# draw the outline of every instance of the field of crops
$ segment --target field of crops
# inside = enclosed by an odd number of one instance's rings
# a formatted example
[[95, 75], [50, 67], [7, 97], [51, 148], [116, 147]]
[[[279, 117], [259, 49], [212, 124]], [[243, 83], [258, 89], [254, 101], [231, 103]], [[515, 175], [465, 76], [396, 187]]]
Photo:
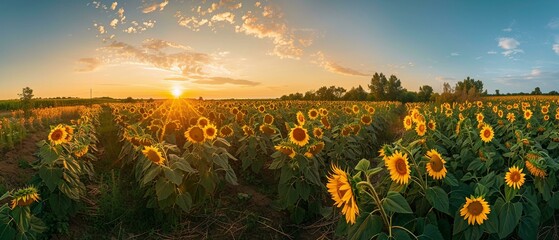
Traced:
[[[3, 239], [47, 238], [67, 234], [77, 216], [90, 216], [108, 231], [92, 234], [92, 238], [135, 238], [133, 234], [124, 236], [107, 226], [117, 221], [144, 224], [151, 221], [154, 235], [139, 238], [268, 238], [428, 239], [554, 239], [558, 237], [554, 209], [559, 208], [559, 188], [555, 174], [559, 169], [559, 103], [555, 98], [528, 97], [486, 99], [474, 102], [436, 104], [432, 103], [402, 104], [398, 102], [292, 101], [200, 101], [178, 100], [133, 104], [115, 103], [76, 108], [80, 115], [48, 123], [48, 136], [38, 143], [37, 158], [32, 165], [36, 175], [23, 187], [7, 191], [0, 199], [4, 204], [0, 209], [0, 233]], [[255, 206], [265, 209], [265, 217], [248, 217], [225, 226], [215, 223], [215, 230], [224, 229], [221, 235], [206, 229], [202, 232], [191, 230], [209, 222], [196, 216], [214, 216], [224, 208], [242, 215]], [[25, 129], [37, 126], [25, 120], [10, 129]], [[115, 213], [118, 204], [127, 206], [127, 211]], [[265, 195], [271, 202], [256, 199], [256, 195]], [[286, 215], [280, 223], [270, 217]], [[142, 221], [133, 217], [150, 215]], [[15, 112], [11, 121], [19, 122]], [[9, 135], [4, 129], [1, 140]], [[264, 228], [268, 232], [256, 234]]]

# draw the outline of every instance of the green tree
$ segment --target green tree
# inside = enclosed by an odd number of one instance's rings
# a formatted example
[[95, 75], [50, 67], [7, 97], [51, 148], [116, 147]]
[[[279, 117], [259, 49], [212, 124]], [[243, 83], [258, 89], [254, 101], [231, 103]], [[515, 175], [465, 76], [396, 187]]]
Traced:
[[500, 90], [498, 89], [495, 90], [495, 95], [499, 96], [500, 94]]
[[421, 86], [418, 93], [417, 92], [417, 97], [419, 101], [425, 101], [425, 102], [430, 100], [433, 93], [433, 89], [432, 87], [428, 85], [423, 85], [425, 86]]
[[472, 78], [468, 77], [462, 81], [457, 82], [454, 90], [457, 98], [461, 100], [472, 100], [477, 98], [481, 95], [483, 94], [483, 82], [480, 80], [476, 80]]
[[385, 90], [388, 83], [388, 81], [386, 77], [383, 73], [375, 73], [372, 78], [370, 84], [368, 85], [372, 99], [377, 101], [381, 101], [385, 100]]
[[28, 116], [30, 115], [30, 111], [32, 107], [32, 106], [31, 102], [34, 95], [33, 96], [33, 91], [31, 88], [27, 87], [26, 87], [22, 89], [22, 93], [18, 94], [19, 97], [22, 104], [22, 108], [24, 111], [26, 116]]
[[363, 101], [367, 99], [368, 94], [363, 88], [360, 84], [358, 88], [353, 87], [348, 91], [344, 94], [343, 99], [346, 100], [352, 100]]
[[532, 95], [541, 95], [542, 93], [540, 87], [536, 87], [534, 90], [534, 91], [531, 92]]

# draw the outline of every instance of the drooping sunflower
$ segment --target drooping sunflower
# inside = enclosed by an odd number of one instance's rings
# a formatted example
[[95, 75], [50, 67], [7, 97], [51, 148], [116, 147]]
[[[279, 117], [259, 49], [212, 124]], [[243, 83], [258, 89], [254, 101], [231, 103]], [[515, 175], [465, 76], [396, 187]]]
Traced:
[[75, 152], [74, 150], [74, 155], [78, 158], [79, 158], [85, 155], [85, 153], [86, 155], [89, 149], [89, 146], [87, 145], [83, 145], [85, 146], [80, 146]]
[[305, 121], [305, 117], [304, 115], [300, 110], [298, 113], [297, 111], [296, 118], [299, 125], [304, 125], [306, 120]]
[[323, 131], [322, 129], [317, 127], [318, 128], [314, 128], [313, 131], [313, 133], [314, 137], [318, 139], [322, 139], [323, 135]]
[[420, 136], [424, 136], [427, 131], [427, 127], [425, 121], [418, 121], [415, 130], [419, 137]]
[[469, 196], [471, 197], [466, 197], [466, 201], [460, 211], [460, 216], [464, 216], [464, 220], [467, 220], [469, 225], [473, 225], [476, 224], [481, 225], [484, 221], [488, 219], [488, 215], [491, 210], [489, 205], [487, 201], [485, 201], [484, 197], [480, 196], [479, 197]]
[[203, 129], [204, 130], [205, 138], [209, 140], [213, 140], [214, 139], [217, 137], [217, 129], [215, 125], [211, 124], [207, 124]]
[[309, 110], [308, 113], [309, 118], [313, 120], [317, 118], [319, 115], [318, 111], [315, 109], [313, 108]]
[[412, 117], [408, 115], [404, 118], [403, 123], [405, 130], [410, 130], [412, 127], [413, 122], [412, 121]]
[[142, 152], [146, 158], [147, 158], [154, 163], [161, 165], [164, 163], [165, 159], [162, 155], [162, 154], [158, 148], [153, 146], [145, 146]]
[[184, 134], [187, 140], [192, 143], [201, 143], [205, 141], [205, 133], [203, 128], [199, 126], [192, 126]]
[[31, 205], [33, 202], [37, 202], [40, 198], [38, 191], [34, 186], [28, 186], [30, 187], [23, 188], [16, 191], [12, 194], [11, 209], [13, 209], [17, 206], [23, 207]]
[[269, 124], [269, 125], [273, 124], [274, 120], [274, 118], [271, 114], [267, 114], [265, 115], [263, 120], [265, 124]]
[[411, 176], [410, 167], [408, 162], [408, 158], [407, 154], [403, 154], [399, 151], [395, 151], [394, 154], [388, 157], [387, 166], [389, 172], [392, 180], [400, 184], [407, 184]]
[[72, 139], [74, 131], [74, 128], [73, 127], [68, 125], [64, 125], [66, 133], [67, 133], [66, 140], [65, 138], [66, 142], [70, 142]]
[[66, 141], [68, 132], [67, 134], [65, 127], [61, 126], [63, 125], [58, 125], [57, 127], [53, 128], [50, 132], [48, 136], [48, 138], [51, 143], [52, 144], [57, 145], [68, 142]]
[[276, 133], [276, 130], [275, 129], [270, 126], [272, 125], [265, 124], [261, 124], [259, 128], [260, 132], [261, 132], [267, 135], [272, 135]]
[[276, 151], [278, 151], [288, 156], [293, 159], [296, 155], [296, 153], [292, 147], [282, 145], [278, 145], [274, 147]]
[[347, 223], [354, 224], [356, 220], [356, 216], [359, 215], [359, 211], [350, 181], [346, 172], [339, 168], [335, 165], [332, 165], [332, 171], [328, 177], [327, 187], [332, 199], [334, 200], [334, 205], [339, 208], [342, 208], [342, 212], [345, 216]]
[[247, 125], [244, 125], [242, 128], [243, 131], [245, 136], [252, 136], [254, 135], [254, 131], [253, 128]]
[[323, 116], [321, 119], [321, 122], [325, 129], [330, 129], [331, 127], [331, 125], [330, 124], [327, 116]]
[[304, 155], [309, 158], [311, 158], [315, 156], [322, 151], [325, 145], [324, 142], [320, 141], [320, 142], [315, 143], [309, 147], [307, 151]]
[[524, 184], [525, 180], [525, 174], [521, 172], [524, 169], [519, 169], [518, 167], [514, 166], [510, 167], [508, 171], [505, 175], [505, 180], [507, 185], [512, 188], [516, 189], [520, 189], [520, 187]]
[[486, 125], [483, 126], [480, 132], [480, 136], [482, 141], [486, 143], [490, 142], [493, 138], [494, 136], [494, 132], [491, 126], [486, 124]]
[[426, 155], [429, 160], [429, 161], [426, 165], [426, 169], [428, 173], [428, 175], [437, 180], [440, 180], [446, 177], [447, 170], [444, 164], [446, 163], [446, 162], [438, 152], [434, 149], [432, 149], [426, 153]]
[[344, 137], [345, 137], [349, 136], [352, 131], [353, 131], [351, 127], [352, 126], [347, 125], [349, 126], [344, 126], [341, 131], [341, 135]]
[[305, 146], [309, 141], [309, 136], [306, 129], [301, 126], [297, 126], [294, 128], [292, 128], [289, 134], [290, 141], [299, 146]]
[[234, 132], [232, 128], [228, 125], [226, 125], [222, 127], [221, 128], [219, 133], [221, 137], [227, 137], [232, 136], [232, 135]]
[[528, 109], [524, 111], [524, 117], [527, 121], [528, 120], [532, 117], [533, 114], [531, 110], [529, 109]]
[[363, 115], [360, 120], [360, 121], [363, 125], [367, 125], [367, 126], [371, 124], [372, 123], [372, 119], [370, 115]]
[[548, 175], [547, 174], [544, 169], [540, 166], [539, 167], [538, 162], [541, 158], [542, 157], [535, 153], [528, 153], [525, 158], [526, 159], [525, 164], [526, 167], [531, 174], [536, 177], [544, 178]]

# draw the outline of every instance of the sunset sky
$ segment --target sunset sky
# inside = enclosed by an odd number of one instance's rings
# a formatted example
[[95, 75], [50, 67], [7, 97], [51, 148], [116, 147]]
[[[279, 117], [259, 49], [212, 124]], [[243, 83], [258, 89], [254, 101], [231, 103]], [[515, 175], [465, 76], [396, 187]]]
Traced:
[[316, 89], [321, 86], [335, 85], [349, 88], [360, 85], [366, 88], [373, 73], [394, 74], [400, 78], [404, 87], [414, 91], [426, 84], [440, 92], [443, 81], [453, 83], [469, 76], [483, 81], [488, 92], [529, 92], [538, 86], [545, 92], [559, 89], [559, 1], [334, 1], [312, 0], [256, 1], [219, 0], [215, 1], [147, 0], [142, 1], [4, 0], [0, 6], [0, 99], [15, 99], [23, 87], [30, 86], [38, 97], [52, 97], [61, 96], [88, 97], [91, 88], [94, 96], [149, 98], [168, 98], [172, 89], [182, 89], [184, 97], [225, 98], [274, 98], [285, 94]]

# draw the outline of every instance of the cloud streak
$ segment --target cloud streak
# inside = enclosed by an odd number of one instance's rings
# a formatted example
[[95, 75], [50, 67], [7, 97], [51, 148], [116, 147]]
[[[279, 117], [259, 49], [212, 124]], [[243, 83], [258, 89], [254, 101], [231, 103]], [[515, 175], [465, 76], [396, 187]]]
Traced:
[[93, 71], [99, 67], [101, 64], [102, 66], [102, 61], [97, 58], [82, 58], [78, 60], [78, 64], [80, 65], [82, 65], [75, 70], [78, 72], [89, 72]]
[[503, 37], [498, 39], [498, 46], [500, 47], [505, 51], [501, 52], [503, 56], [511, 58], [513, 56], [511, 55], [516, 55], [517, 53], [521, 53], [525, 52], [522, 49], [518, 48], [520, 46], [520, 42], [513, 38]]
[[312, 56], [316, 59], [312, 61], [326, 70], [330, 72], [344, 75], [355, 76], [370, 76], [370, 74], [367, 74], [351, 68], [342, 66], [338, 64], [327, 59], [323, 52], [319, 51]]
[[143, 8], [142, 12], [146, 14], [149, 13], [153, 12], [159, 9], [159, 11], [160, 11], [164, 10], [165, 6], [170, 2], [167, 0], [162, 1], [164, 2], [158, 3], [156, 2], [144, 8]]

